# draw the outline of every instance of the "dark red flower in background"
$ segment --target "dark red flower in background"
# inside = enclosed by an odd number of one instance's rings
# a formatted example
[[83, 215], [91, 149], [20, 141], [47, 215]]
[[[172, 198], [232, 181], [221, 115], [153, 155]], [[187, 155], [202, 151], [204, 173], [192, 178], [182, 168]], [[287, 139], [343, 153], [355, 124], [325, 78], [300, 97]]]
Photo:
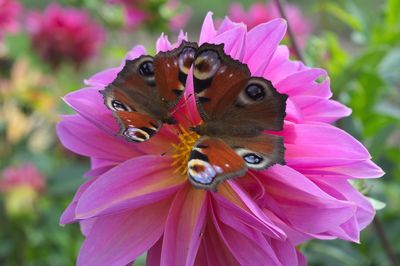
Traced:
[[31, 36], [33, 48], [38, 52], [39, 56], [52, 65], [56, 67], [60, 65], [63, 61], [68, 61], [73, 63], [78, 67], [90, 58], [96, 54], [105, 37], [105, 31], [100, 25], [92, 20], [87, 12], [72, 8], [65, 8], [55, 4], [51, 4], [41, 13], [35, 12], [31, 12], [28, 17], [27, 24], [28, 30]]

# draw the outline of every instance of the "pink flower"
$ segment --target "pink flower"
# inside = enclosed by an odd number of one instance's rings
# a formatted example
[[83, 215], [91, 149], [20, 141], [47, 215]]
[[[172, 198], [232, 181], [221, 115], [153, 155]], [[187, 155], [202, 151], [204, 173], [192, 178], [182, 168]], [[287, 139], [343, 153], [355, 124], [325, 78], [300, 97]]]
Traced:
[[45, 188], [45, 185], [43, 175], [39, 171], [33, 164], [28, 163], [18, 167], [10, 167], [4, 170], [1, 175], [3, 177], [0, 181], [0, 191], [6, 192], [16, 187], [21, 186], [28, 186], [34, 189], [35, 191], [40, 192]]
[[[325, 70], [308, 67], [298, 61], [290, 61], [288, 48], [279, 44], [285, 34], [286, 24], [282, 18], [258, 25], [248, 32], [245, 25], [225, 19], [219, 28], [215, 29], [210, 12], [203, 23], [198, 43], [225, 43], [225, 52], [234, 58], [247, 64], [254, 76], [262, 76], [270, 80], [279, 91], [288, 95], [284, 130], [280, 133], [284, 138], [286, 150], [286, 166], [276, 165], [262, 172], [250, 171], [245, 176], [220, 183], [217, 192], [194, 189], [190, 184], [185, 173], [176, 170], [185, 164], [188, 154], [177, 149], [192, 145], [196, 138], [188, 129], [189, 123], [196, 124], [201, 123], [193, 98], [188, 96], [193, 92], [193, 80], [189, 78], [186, 87], [186, 103], [176, 118], [186, 133], [178, 137], [171, 126], [166, 125], [150, 140], [140, 144], [128, 142], [115, 136], [118, 126], [98, 91], [113, 81], [124, 64], [101, 72], [86, 80], [87, 87], [67, 95], [64, 100], [79, 114], [64, 116], [57, 126], [57, 133], [64, 146], [74, 152], [91, 158], [91, 170], [85, 175], [89, 177], [79, 189], [72, 202], [61, 217], [61, 223], [80, 222], [82, 232], [86, 236], [78, 260], [78, 265], [126, 265], [147, 251], [147, 265], [258, 265], [262, 262], [267, 265], [305, 265], [305, 259], [296, 248], [298, 244], [310, 239], [330, 239], [337, 238], [358, 242], [360, 231], [370, 223], [375, 213], [369, 201], [348, 183], [351, 179], [380, 177], [383, 171], [372, 162], [368, 151], [354, 138], [330, 123], [350, 114], [350, 109], [331, 99], [330, 82]], [[157, 40], [156, 51], [167, 51], [178, 45], [187, 36], [181, 33], [176, 44], [171, 44], [164, 34]], [[145, 47], [138, 45], [127, 54], [126, 59], [133, 59], [146, 53]], [[159, 156], [172, 148], [172, 155]]]
[[[121, 4], [124, 6], [125, 20], [125, 26], [130, 29], [134, 29], [140, 26], [145, 23], [152, 24], [156, 24], [166, 19], [168, 24], [169, 29], [173, 31], [177, 31], [183, 28], [186, 24], [191, 16], [192, 13], [190, 7], [182, 6], [178, 0], [169, 0], [165, 3], [159, 2], [160, 6], [156, 9], [154, 9], [154, 4], [152, 5], [147, 2], [143, 0], [108, 0], [109, 3], [114, 4]], [[160, 10], [164, 10], [163, 12]]]
[[35, 203], [40, 193], [44, 190], [45, 186], [44, 177], [34, 165], [28, 163], [19, 167], [10, 167], [5, 169], [0, 175], [0, 192], [4, 193], [5, 197], [5, 209], [7, 214], [13, 217], [28, 214], [33, 214]]
[[148, 14], [144, 10], [140, 8], [143, 4], [144, 0], [109, 0], [108, 2], [112, 4], [122, 4], [124, 7], [125, 19], [125, 23], [127, 28], [136, 28], [146, 21], [147, 18], [148, 20]]
[[42, 58], [54, 66], [56, 66], [65, 61], [69, 61], [79, 66], [97, 53], [105, 37], [105, 32], [101, 26], [90, 19], [89, 14], [85, 11], [72, 8], [63, 8], [56, 4], [50, 4], [43, 13], [33, 12], [28, 16], [27, 24], [28, 30], [31, 36], [33, 47]]
[[[173, 31], [178, 31], [184, 28], [187, 23], [192, 15], [192, 11], [189, 7], [185, 6], [181, 6], [178, 0], [169, 0], [166, 4], [166, 8], [171, 12], [174, 14], [170, 19], [168, 25], [169, 23], [169, 29]], [[181, 7], [182, 11], [178, 11]]]
[[[260, 24], [275, 18], [279, 18], [280, 14], [278, 9], [273, 0], [267, 4], [263, 3], [254, 3], [247, 12], [245, 11], [240, 3], [233, 3], [229, 8], [229, 16], [233, 21], [238, 22], [244, 22], [251, 29], [256, 26]], [[304, 46], [308, 36], [311, 32], [312, 28], [311, 21], [310, 21], [304, 17], [300, 9], [296, 5], [292, 4], [285, 5], [285, 10], [287, 18], [298, 41], [300, 46]]]
[[18, 31], [20, 26], [19, 24], [18, 17], [20, 13], [22, 8], [18, 1], [12, 0], [0, 0], [0, 42], [2, 39], [4, 31], [5, 32], [10, 32], [14, 33]]

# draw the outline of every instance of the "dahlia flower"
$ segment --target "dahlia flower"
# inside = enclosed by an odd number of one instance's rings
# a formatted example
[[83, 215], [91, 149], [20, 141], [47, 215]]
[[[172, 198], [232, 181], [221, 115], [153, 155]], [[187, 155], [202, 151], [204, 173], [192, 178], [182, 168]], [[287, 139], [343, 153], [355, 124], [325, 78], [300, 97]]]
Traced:
[[[124, 9], [125, 17], [125, 26], [130, 29], [134, 29], [140, 26], [145, 23], [152, 24], [156, 24], [160, 22], [165, 20], [170, 30], [176, 31], [184, 27], [191, 16], [191, 9], [188, 7], [183, 5], [177, 0], [169, 0], [164, 3], [161, 1], [158, 3], [154, 2], [154, 3], [147, 2], [143, 0], [108, 0], [109, 3], [114, 4], [119, 4], [123, 5]], [[154, 5], [159, 5], [156, 9]]]
[[18, 15], [20, 14], [21, 10], [21, 6], [18, 1], [12, 0], [0, 0], [0, 42], [2, 39], [4, 31], [5, 32], [14, 32], [18, 31], [19, 27]]
[[100, 25], [90, 19], [89, 14], [85, 11], [72, 8], [64, 8], [56, 4], [50, 4], [43, 13], [33, 12], [30, 13], [27, 20], [27, 27], [30, 34], [33, 47], [42, 58], [54, 66], [59, 66], [61, 62], [68, 61], [73, 63], [77, 66], [79, 66], [95, 55], [98, 51], [105, 37], [105, 31]]
[[143, 4], [143, 0], [109, 0], [108, 2], [112, 4], [122, 4], [124, 8], [124, 12], [125, 26], [128, 28], [135, 28], [142, 24], [147, 18], [148, 17], [147, 13], [143, 10], [138, 7]]
[[[252, 5], [247, 12], [243, 8], [243, 6], [239, 3], [233, 3], [229, 8], [228, 14], [231, 19], [236, 22], [244, 22], [248, 27], [250, 29], [260, 24], [275, 18], [280, 18], [280, 13], [278, 8], [273, 0], [272, 0], [266, 4], [259, 2]], [[310, 21], [304, 17], [299, 7], [293, 4], [286, 4], [284, 8], [291, 27], [301, 47], [305, 45], [307, 39], [312, 29], [312, 25]]]
[[32, 211], [36, 200], [40, 193], [45, 187], [44, 177], [36, 167], [32, 164], [27, 163], [27, 164], [17, 167], [10, 167], [5, 169], [0, 175], [0, 192], [5, 193], [5, 205], [6, 211], [10, 216], [28, 213]]
[[[286, 165], [275, 165], [264, 171], [248, 171], [245, 176], [225, 181], [218, 186], [217, 192], [196, 189], [189, 183], [185, 169], [190, 149], [198, 136], [188, 128], [201, 122], [193, 96], [193, 80], [190, 75], [187, 81], [184, 103], [175, 116], [182, 133], [178, 136], [173, 126], [166, 125], [149, 141], [137, 144], [116, 136], [119, 127], [99, 92], [115, 79], [125, 62], [117, 67], [105, 70], [86, 80], [87, 87], [67, 95], [64, 99], [78, 114], [63, 116], [57, 127], [57, 133], [64, 146], [74, 152], [91, 158], [91, 170], [86, 173], [88, 179], [78, 190], [71, 203], [60, 218], [61, 225], [78, 221], [86, 238], [80, 250], [78, 265], [126, 265], [147, 251], [147, 265], [283, 265], [305, 265], [305, 259], [295, 246], [309, 239], [331, 239], [338, 238], [359, 243], [359, 232], [373, 220], [375, 212], [368, 200], [349, 184], [351, 179], [380, 177], [383, 171], [372, 162], [369, 153], [357, 140], [331, 123], [350, 114], [350, 109], [331, 99], [330, 82], [325, 70], [305, 66], [302, 62], [289, 60], [288, 48], [279, 44], [286, 32], [285, 20], [277, 19], [260, 24], [248, 32], [245, 24], [232, 22], [227, 17], [216, 30], [210, 12], [204, 20], [198, 43], [223, 43], [225, 53], [247, 65], [254, 76], [262, 76], [271, 81], [278, 91], [288, 95], [284, 128], [280, 134], [284, 139]], [[176, 43], [171, 44], [163, 34], [156, 43], [156, 52], [172, 50], [188, 37], [181, 33]], [[145, 47], [137, 45], [124, 58], [130, 60], [146, 53]]]

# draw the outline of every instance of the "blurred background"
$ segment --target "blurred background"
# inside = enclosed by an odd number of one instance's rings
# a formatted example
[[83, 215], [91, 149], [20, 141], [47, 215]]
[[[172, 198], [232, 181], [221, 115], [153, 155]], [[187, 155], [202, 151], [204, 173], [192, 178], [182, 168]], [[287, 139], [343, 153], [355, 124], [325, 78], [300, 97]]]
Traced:
[[[196, 40], [205, 14], [209, 10], [214, 11], [214, 18], [218, 20], [228, 16], [235, 21], [244, 21], [249, 28], [281, 15], [273, 2], [247, 0], [236, 3], [226, 0], [103, 0], [67, 0], [50, 2], [46, 0], [0, 0], [0, 265], [74, 265], [83, 238], [77, 224], [61, 227], [58, 223], [59, 217], [81, 183], [83, 174], [89, 169], [89, 160], [70, 153], [61, 146], [56, 137], [54, 127], [60, 115], [73, 112], [61, 101], [61, 96], [84, 86], [83, 80], [101, 70], [119, 65], [125, 54], [133, 45], [144, 44], [150, 53], [154, 53], [156, 38], [164, 31], [173, 42], [182, 27]], [[339, 121], [337, 125], [353, 135], [369, 149], [374, 161], [384, 169], [386, 175], [381, 179], [354, 183], [357, 188], [370, 198], [377, 210], [377, 220], [362, 232], [361, 245], [342, 241], [312, 241], [299, 247], [306, 254], [310, 265], [397, 265], [400, 254], [400, 0], [301, 0], [286, 2], [284, 7], [304, 60], [308, 65], [328, 69], [335, 98], [353, 109], [352, 116]], [[297, 57], [294, 47], [291, 47], [293, 60]], [[286, 36], [284, 42], [291, 45]], [[142, 259], [136, 263], [143, 266]]]

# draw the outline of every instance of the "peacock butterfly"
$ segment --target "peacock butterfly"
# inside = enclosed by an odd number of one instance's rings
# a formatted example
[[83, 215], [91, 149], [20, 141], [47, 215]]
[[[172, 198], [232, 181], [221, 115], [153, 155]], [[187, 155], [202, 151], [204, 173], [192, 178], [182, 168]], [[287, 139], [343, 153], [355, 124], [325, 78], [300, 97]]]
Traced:
[[285, 112], [287, 95], [278, 93], [271, 82], [261, 77], [252, 77], [247, 65], [235, 60], [225, 53], [223, 45], [203, 43], [200, 47], [195, 43], [183, 42], [179, 47], [168, 52], [160, 52], [155, 57], [145, 56], [129, 61], [111, 84], [107, 86], [103, 93], [106, 106], [111, 109], [120, 125], [121, 133], [129, 141], [142, 142], [147, 140], [159, 130], [163, 123], [174, 124], [175, 120], [170, 112], [183, 94], [189, 70], [193, 67], [193, 82], [197, 108], [203, 121], [200, 125], [194, 126], [190, 129], [201, 136], [193, 146], [188, 159], [187, 171], [190, 182], [197, 188], [216, 190], [217, 185], [224, 180], [244, 175], [248, 169], [263, 170], [276, 163], [284, 164], [284, 152], [283, 137], [262, 132], [266, 130], [273, 131], [282, 131]]

